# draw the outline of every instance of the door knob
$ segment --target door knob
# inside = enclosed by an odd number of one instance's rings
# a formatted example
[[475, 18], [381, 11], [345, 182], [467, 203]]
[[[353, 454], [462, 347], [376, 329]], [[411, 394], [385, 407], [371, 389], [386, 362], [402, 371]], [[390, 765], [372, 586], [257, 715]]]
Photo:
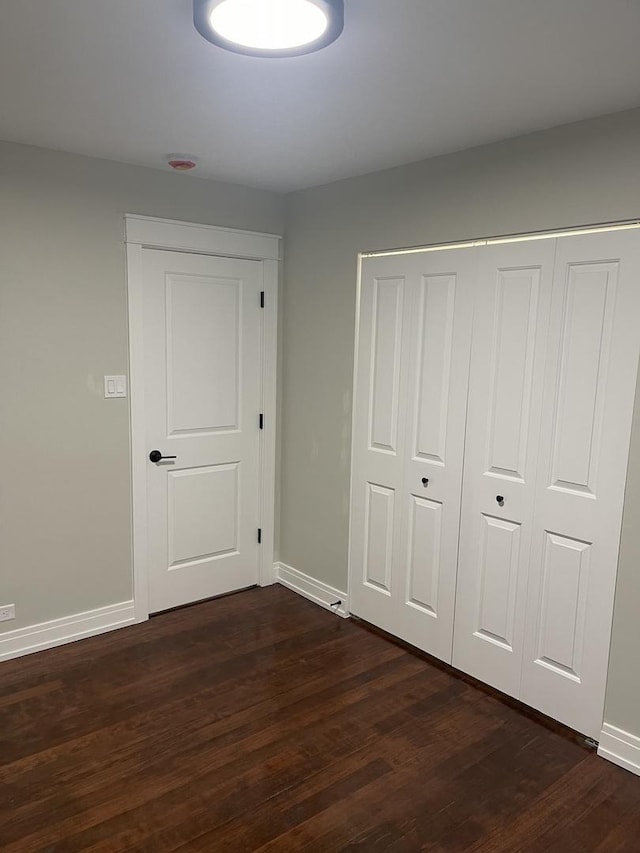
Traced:
[[423, 477], [421, 481], [423, 486], [426, 487], [428, 486], [429, 480], [428, 478], [424, 477]]
[[164, 459], [176, 459], [176, 456], [163, 456], [159, 450], [152, 450], [149, 455], [150, 462], [156, 463]]
[[504, 504], [504, 496], [501, 495], [497, 495], [496, 498], [497, 503], [501, 506], [505, 505]]

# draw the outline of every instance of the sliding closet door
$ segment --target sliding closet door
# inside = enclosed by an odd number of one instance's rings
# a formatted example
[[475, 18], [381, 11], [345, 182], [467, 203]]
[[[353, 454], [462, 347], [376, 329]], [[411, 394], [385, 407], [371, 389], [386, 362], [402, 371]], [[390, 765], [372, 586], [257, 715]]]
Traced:
[[353, 447], [350, 606], [353, 613], [445, 661], [451, 660], [465, 417], [471, 325], [473, 267], [471, 249], [370, 258], [362, 266]]
[[544, 392], [542, 430], [537, 466], [539, 471], [526, 614], [526, 634], [521, 700], [582, 732], [598, 739], [602, 722], [617, 563], [640, 338], [640, 243], [637, 231], [619, 231], [558, 239], [557, 254]]
[[511, 695], [518, 696], [520, 689], [529, 558], [534, 505], [545, 358], [556, 240], [500, 244], [476, 250], [477, 273], [469, 393], [453, 663], [457, 667]]

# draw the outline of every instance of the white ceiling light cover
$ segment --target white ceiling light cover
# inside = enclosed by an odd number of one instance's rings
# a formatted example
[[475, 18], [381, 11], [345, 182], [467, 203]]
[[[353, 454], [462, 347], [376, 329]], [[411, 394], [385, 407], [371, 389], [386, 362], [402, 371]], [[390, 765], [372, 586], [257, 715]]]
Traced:
[[343, 27], [343, 0], [194, 0], [194, 22], [197, 29], [205, 38], [217, 45], [236, 52], [257, 56], [293, 56], [311, 52], [326, 46], [337, 38]]
[[245, 47], [279, 50], [297, 47], [316, 40], [325, 32], [328, 22], [326, 15], [322, 9], [307, 0], [272, 0], [265, 2], [258, 0], [224, 0], [211, 11], [210, 20], [212, 28], [224, 38]]

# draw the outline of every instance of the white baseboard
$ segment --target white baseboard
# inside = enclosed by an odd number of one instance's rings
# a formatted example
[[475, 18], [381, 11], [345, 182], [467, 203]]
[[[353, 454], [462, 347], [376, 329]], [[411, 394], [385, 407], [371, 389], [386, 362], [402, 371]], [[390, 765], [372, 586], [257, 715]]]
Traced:
[[0, 661], [15, 658], [35, 652], [103, 633], [132, 624], [136, 621], [133, 600], [116, 604], [29, 626], [0, 634]]
[[[277, 582], [324, 608], [344, 618], [349, 617], [348, 601], [347, 594], [299, 571], [283, 563], [274, 563], [274, 571]], [[342, 603], [338, 606], [330, 606], [338, 601]]]
[[600, 737], [598, 755], [640, 776], [640, 737], [625, 731], [605, 722]]

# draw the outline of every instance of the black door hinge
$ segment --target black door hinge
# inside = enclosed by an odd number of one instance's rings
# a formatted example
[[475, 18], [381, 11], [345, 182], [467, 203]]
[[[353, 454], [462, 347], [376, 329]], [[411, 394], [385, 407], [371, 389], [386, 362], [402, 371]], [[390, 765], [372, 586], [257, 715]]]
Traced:
[[261, 544], [262, 540], [262, 532], [261, 528], [258, 528], [258, 544]]
[[260, 413], [259, 416], [259, 429], [262, 430], [264, 429], [264, 417], [263, 413]]
[[260, 296], [260, 307], [263, 308], [265, 307], [265, 292], [263, 291], [261, 291]]

